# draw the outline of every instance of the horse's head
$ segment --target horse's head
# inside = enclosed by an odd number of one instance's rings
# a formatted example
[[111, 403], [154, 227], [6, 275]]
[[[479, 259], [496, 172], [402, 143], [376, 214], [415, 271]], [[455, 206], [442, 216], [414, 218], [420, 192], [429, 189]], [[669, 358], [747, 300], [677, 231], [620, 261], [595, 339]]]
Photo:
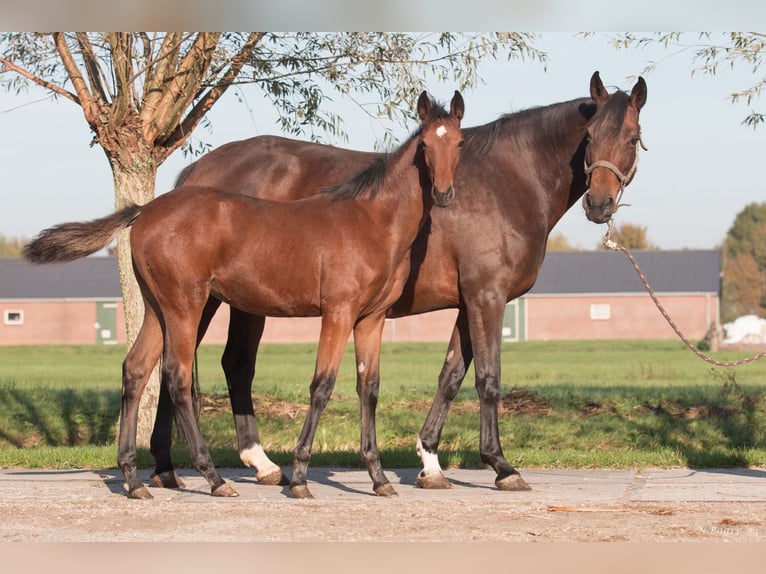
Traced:
[[464, 110], [464, 104], [461, 94], [456, 90], [451, 101], [449, 115], [438, 106], [434, 106], [425, 90], [419, 97], [417, 108], [421, 123], [419, 138], [419, 144], [431, 184], [431, 195], [436, 206], [445, 207], [451, 203], [455, 196], [454, 183], [455, 175], [460, 156], [460, 149], [463, 145], [463, 138], [460, 125]]
[[588, 190], [583, 197], [583, 205], [588, 219], [597, 223], [607, 223], [617, 210], [622, 192], [635, 175], [638, 162], [638, 145], [643, 145], [639, 120], [639, 113], [646, 101], [647, 90], [645, 81], [640, 77], [629, 95], [620, 91], [610, 94], [606, 90], [597, 71], [591, 78], [590, 88], [591, 96], [596, 106], [596, 112], [586, 126], [585, 173]]

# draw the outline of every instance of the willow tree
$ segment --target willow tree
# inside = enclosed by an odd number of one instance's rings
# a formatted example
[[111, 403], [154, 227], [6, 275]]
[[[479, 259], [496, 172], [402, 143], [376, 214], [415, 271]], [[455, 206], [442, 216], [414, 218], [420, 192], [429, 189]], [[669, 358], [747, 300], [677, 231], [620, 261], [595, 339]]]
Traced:
[[[657, 32], [652, 34], [621, 33], [611, 36], [610, 41], [616, 49], [635, 49], [654, 44], [663, 46], [670, 57], [689, 56], [691, 76], [698, 74], [714, 76], [721, 70], [743, 67], [751, 72], [752, 81], [729, 94], [729, 100], [733, 103], [744, 103], [749, 109], [742, 123], [749, 126], [756, 127], [766, 121], [766, 114], [754, 108], [766, 84], [766, 76], [763, 72], [764, 60], [766, 56], [766, 33], [758, 32]], [[661, 64], [662, 60], [648, 64], [641, 73], [645, 75]]]
[[[0, 84], [18, 93], [33, 83], [56, 97], [80, 106], [93, 135], [93, 142], [102, 148], [113, 172], [115, 208], [131, 203], [145, 204], [153, 198], [158, 167], [176, 150], [205, 151], [204, 142], [195, 145], [189, 136], [227, 89], [252, 84], [278, 109], [282, 130], [293, 135], [344, 134], [341, 117], [325, 108], [331, 94], [354, 98], [371, 114], [404, 124], [409, 120], [411, 105], [426, 80], [450, 80], [463, 90], [478, 83], [477, 66], [483, 57], [521, 57], [545, 61], [545, 55], [533, 47], [534, 36], [526, 34], [376, 33], [61, 33], [0, 33]], [[142, 300], [131, 269], [128, 234], [119, 237], [117, 249], [128, 343], [134, 342], [143, 318]], [[159, 388], [156, 369], [142, 400], [138, 440], [141, 445], [148, 444]]]

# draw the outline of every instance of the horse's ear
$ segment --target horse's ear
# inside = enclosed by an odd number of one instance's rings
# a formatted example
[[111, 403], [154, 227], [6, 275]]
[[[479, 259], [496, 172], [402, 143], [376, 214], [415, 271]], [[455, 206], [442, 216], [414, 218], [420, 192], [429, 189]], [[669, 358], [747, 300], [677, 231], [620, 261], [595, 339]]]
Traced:
[[450, 106], [450, 115], [457, 120], [460, 121], [462, 120], [464, 113], [464, 101], [459, 91], [455, 89], [454, 95], [451, 101]]
[[609, 95], [600, 78], [599, 72], [595, 71], [591, 78], [590, 85], [590, 91], [591, 97], [597, 105], [601, 105], [608, 99]]
[[636, 84], [633, 88], [630, 97], [630, 102], [639, 112], [646, 102], [647, 96], [647, 88], [646, 83], [643, 78], [639, 76], [638, 80]]
[[432, 102], [426, 91], [423, 91], [420, 95], [418, 100], [417, 107], [417, 111], [421, 122], [425, 122], [430, 115], [432, 107]]

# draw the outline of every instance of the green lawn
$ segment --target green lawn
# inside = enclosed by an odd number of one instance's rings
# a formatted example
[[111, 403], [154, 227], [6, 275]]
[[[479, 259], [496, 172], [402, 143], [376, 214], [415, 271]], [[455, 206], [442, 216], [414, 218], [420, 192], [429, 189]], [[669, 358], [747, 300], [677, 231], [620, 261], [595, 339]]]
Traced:
[[[520, 467], [583, 467], [766, 466], [766, 402], [763, 396], [766, 360], [733, 369], [712, 368], [676, 341], [579, 341], [514, 343], [503, 346], [503, 397], [500, 421], [501, 440], [508, 460]], [[114, 445], [120, 394], [120, 367], [126, 349], [121, 346], [0, 347], [0, 467], [98, 468], [115, 466], [116, 452]], [[378, 415], [378, 436], [384, 467], [419, 466], [413, 444], [427, 413], [446, 348], [444, 344], [385, 343]], [[315, 357], [315, 345], [263, 345], [253, 391], [263, 445], [277, 462], [290, 463], [291, 451], [302, 424]], [[348, 347], [333, 398], [320, 421], [311, 464], [359, 465], [359, 429], [352, 347]], [[199, 353], [199, 370], [205, 401], [201, 419], [203, 433], [218, 466], [239, 466], [231, 415], [225, 398], [226, 388], [219, 362], [222, 346], [205, 346]], [[442, 436], [441, 459], [443, 465], [479, 466], [478, 452], [479, 418], [472, 371], [454, 403]], [[185, 466], [189, 460], [181, 436], [176, 436], [176, 461]], [[139, 464], [151, 466], [151, 457], [142, 450]], [[716, 358], [733, 359], [743, 354], [715, 353]]]

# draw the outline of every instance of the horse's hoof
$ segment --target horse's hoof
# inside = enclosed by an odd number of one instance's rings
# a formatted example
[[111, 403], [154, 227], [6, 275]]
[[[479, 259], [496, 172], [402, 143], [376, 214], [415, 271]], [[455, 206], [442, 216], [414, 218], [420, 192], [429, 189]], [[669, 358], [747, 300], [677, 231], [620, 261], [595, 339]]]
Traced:
[[398, 494], [390, 483], [386, 483], [381, 485], [374, 488], [375, 493], [379, 496], [384, 497], [397, 497]]
[[449, 489], [453, 487], [452, 483], [444, 476], [442, 472], [433, 472], [428, 474], [424, 471], [421, 471], [418, 475], [417, 480], [417, 484], [420, 488], [427, 489]]
[[289, 491], [292, 497], [300, 499], [310, 499], [314, 498], [307, 486], [308, 485], [294, 485], [290, 487]]
[[146, 487], [142, 485], [129, 491], [128, 498], [133, 499], [145, 500], [149, 500], [154, 498], [153, 496]]
[[160, 473], [153, 473], [150, 477], [150, 481], [152, 485], [158, 488], [184, 488], [185, 484], [182, 480], [176, 473], [174, 470], [171, 470]]
[[278, 468], [268, 473], [262, 474], [256, 474], [256, 479], [262, 484], [272, 486], [286, 486], [290, 484], [289, 478], [285, 476], [281, 469]]
[[498, 489], [504, 491], [528, 491], [532, 489], [519, 474], [513, 474], [500, 478], [496, 479], [495, 483]]
[[238, 492], [226, 483], [224, 483], [211, 490], [211, 495], [215, 497], [235, 497], [239, 496]]

